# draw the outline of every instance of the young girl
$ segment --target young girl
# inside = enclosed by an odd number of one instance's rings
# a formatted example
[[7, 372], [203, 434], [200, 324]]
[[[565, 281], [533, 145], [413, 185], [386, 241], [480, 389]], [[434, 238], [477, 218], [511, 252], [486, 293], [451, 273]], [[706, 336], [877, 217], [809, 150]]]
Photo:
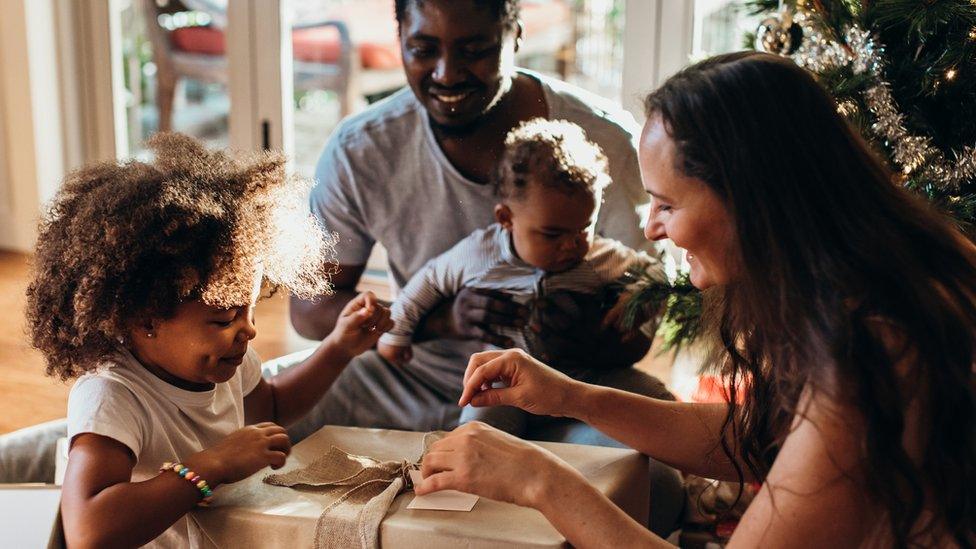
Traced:
[[270, 380], [261, 379], [260, 360], [247, 343], [255, 337], [254, 306], [261, 292], [283, 286], [296, 295], [319, 295], [329, 290], [329, 256], [334, 241], [304, 211], [305, 182], [285, 175], [285, 159], [272, 153], [236, 159], [222, 152], [209, 152], [190, 138], [178, 135], [158, 135], [149, 142], [156, 155], [154, 162], [103, 163], [69, 175], [42, 227], [37, 247], [35, 277], [28, 290], [28, 316], [33, 344], [45, 354], [48, 374], [66, 379], [80, 376], [70, 395], [68, 407], [69, 463], [63, 488], [62, 513], [66, 540], [71, 547], [118, 545], [187, 546], [190, 536], [186, 512], [211, 499], [214, 488], [242, 479], [267, 466], [282, 467], [291, 445], [283, 427], [301, 417], [325, 392], [350, 359], [367, 349], [391, 326], [389, 312], [368, 293], [357, 297], [343, 310], [337, 328], [307, 361]]

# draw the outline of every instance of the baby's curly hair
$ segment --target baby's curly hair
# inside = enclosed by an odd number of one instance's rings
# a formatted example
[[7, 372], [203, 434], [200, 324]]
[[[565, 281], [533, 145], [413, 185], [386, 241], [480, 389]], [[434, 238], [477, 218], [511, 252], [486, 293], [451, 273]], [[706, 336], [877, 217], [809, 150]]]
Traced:
[[547, 187], [567, 193], [583, 192], [594, 197], [599, 204], [604, 189], [611, 181], [608, 172], [607, 159], [599, 145], [589, 140], [580, 126], [565, 120], [548, 120], [541, 117], [523, 122], [508, 133], [505, 142], [505, 151], [495, 173], [493, 182], [496, 195], [504, 199], [521, 199], [531, 181], [535, 181]]
[[262, 266], [265, 291], [283, 287], [304, 298], [330, 294], [335, 240], [307, 211], [306, 198], [310, 182], [286, 173], [286, 159], [278, 153], [231, 154], [207, 150], [198, 141], [181, 134], [157, 134], [147, 142], [156, 155], [153, 162], [130, 161], [97, 163], [69, 174], [41, 223], [35, 257], [33, 279], [27, 290], [27, 317], [32, 345], [45, 354], [48, 375], [69, 379], [95, 369], [98, 363], [115, 352], [135, 318], [170, 318], [181, 301], [198, 300], [215, 307], [226, 308], [249, 304], [255, 270]]

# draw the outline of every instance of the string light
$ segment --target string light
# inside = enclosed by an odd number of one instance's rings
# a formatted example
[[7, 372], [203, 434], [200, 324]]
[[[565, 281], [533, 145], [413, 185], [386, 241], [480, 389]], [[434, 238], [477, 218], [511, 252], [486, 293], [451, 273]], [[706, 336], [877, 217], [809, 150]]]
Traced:
[[841, 115], [846, 116], [850, 116], [857, 112], [857, 106], [854, 102], [850, 101], [843, 101], [837, 104], [837, 110]]
[[955, 79], [957, 73], [956, 69], [952, 68], [952, 69], [947, 70], [945, 74], [945, 77], [947, 81], [951, 81]]

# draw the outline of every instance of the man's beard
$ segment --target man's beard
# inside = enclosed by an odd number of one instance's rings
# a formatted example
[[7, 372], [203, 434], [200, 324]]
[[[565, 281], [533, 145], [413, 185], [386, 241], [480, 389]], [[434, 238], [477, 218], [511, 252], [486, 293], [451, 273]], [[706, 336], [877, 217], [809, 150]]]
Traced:
[[448, 125], [440, 123], [427, 113], [431, 127], [438, 136], [455, 139], [468, 137], [475, 133], [478, 128], [482, 126], [484, 117], [487, 116], [488, 112], [483, 112], [475, 118], [465, 123]]
[[469, 137], [482, 127], [487, 119], [497, 114], [499, 107], [512, 90], [511, 81], [507, 85], [503, 85], [499, 87], [498, 91], [493, 99], [486, 108], [469, 121], [459, 124], [443, 124], [434, 119], [428, 111], [428, 119], [432, 128], [439, 136], [453, 139]]

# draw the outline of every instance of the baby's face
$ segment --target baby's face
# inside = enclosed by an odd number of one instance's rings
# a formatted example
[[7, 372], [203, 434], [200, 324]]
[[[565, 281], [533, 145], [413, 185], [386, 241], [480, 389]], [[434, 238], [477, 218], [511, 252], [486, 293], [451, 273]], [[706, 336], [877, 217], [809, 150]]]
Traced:
[[598, 211], [595, 199], [587, 193], [566, 193], [530, 183], [522, 197], [506, 201], [499, 210], [508, 210], [507, 220], [500, 213], [499, 220], [512, 235], [515, 251], [524, 262], [549, 272], [561, 272], [576, 266], [584, 259], [592, 242], [594, 226]]

